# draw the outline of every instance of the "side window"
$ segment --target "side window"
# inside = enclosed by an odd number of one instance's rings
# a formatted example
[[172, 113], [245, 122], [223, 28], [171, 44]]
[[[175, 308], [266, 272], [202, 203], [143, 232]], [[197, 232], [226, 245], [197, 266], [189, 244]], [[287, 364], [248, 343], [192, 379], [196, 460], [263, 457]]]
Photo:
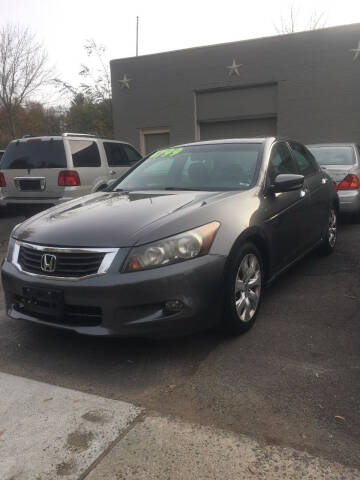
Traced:
[[289, 149], [286, 144], [282, 143], [277, 143], [273, 148], [271, 154], [268, 171], [268, 176], [271, 184], [275, 180], [276, 176], [280, 174], [298, 174], [297, 168], [294, 162]]
[[301, 175], [308, 176], [312, 175], [318, 172], [318, 168], [316, 162], [313, 158], [311, 154], [301, 145], [297, 143], [291, 142], [290, 141], [290, 145], [296, 162]]
[[136, 162], [140, 160], [142, 157], [132, 146], [124, 144], [123, 147], [127, 156], [128, 160], [131, 164]]
[[120, 166], [129, 165], [129, 162], [127, 158], [123, 149], [123, 145], [119, 143], [111, 142], [105, 142], [103, 143], [109, 166], [112, 167]]
[[101, 161], [99, 153], [97, 144], [93, 141], [83, 140], [70, 140], [69, 143], [72, 156], [73, 162], [74, 167], [98, 167], [101, 165]]

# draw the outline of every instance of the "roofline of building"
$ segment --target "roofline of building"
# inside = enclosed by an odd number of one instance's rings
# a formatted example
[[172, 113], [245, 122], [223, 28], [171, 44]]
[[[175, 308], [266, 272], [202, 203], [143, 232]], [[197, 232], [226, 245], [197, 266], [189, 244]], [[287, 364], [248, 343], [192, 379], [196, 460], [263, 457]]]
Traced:
[[301, 36], [321, 33], [325, 31], [332, 30], [341, 30], [353, 27], [360, 27], [360, 23], [354, 23], [350, 24], [326, 27], [313, 30], [304, 30], [300, 32], [288, 33], [283, 34], [279, 35], [271, 35], [260, 37], [236, 41], [191, 47], [183, 49], [178, 49], [161, 52], [147, 54], [143, 55], [119, 58], [114, 59], [110, 60], [110, 64], [118, 61], [138, 59], [145, 58], [153, 56], [158, 56], [172, 54], [179, 54], [185, 52], [204, 49], [221, 47], [239, 44], [244, 44], [244, 43], [261, 41], [267, 39], [288, 38], [289, 36], [293, 37], [297, 37]]

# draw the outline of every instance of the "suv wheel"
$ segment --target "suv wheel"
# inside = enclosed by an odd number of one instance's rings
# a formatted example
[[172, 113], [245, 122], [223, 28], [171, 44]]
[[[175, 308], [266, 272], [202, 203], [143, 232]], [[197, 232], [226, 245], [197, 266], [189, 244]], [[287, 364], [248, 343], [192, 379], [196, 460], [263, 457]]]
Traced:
[[226, 330], [233, 335], [238, 335], [250, 329], [253, 325], [259, 310], [262, 297], [264, 278], [264, 273], [263, 264], [260, 253], [254, 244], [248, 243], [240, 248], [230, 269], [226, 283], [226, 287], [224, 317], [224, 325]]

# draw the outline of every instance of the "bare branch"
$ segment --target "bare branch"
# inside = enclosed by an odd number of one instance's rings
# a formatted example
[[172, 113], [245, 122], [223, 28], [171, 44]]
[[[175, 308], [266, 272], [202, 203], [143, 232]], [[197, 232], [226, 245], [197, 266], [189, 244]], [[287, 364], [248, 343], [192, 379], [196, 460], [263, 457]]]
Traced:
[[288, 14], [285, 16], [281, 16], [279, 24], [274, 24], [274, 28], [278, 34], [288, 34], [293, 33], [297, 31], [312, 30], [322, 28], [326, 25], [325, 12], [312, 11], [308, 19], [304, 22], [299, 22], [299, 17], [300, 9], [296, 8], [293, 3], [289, 8]]

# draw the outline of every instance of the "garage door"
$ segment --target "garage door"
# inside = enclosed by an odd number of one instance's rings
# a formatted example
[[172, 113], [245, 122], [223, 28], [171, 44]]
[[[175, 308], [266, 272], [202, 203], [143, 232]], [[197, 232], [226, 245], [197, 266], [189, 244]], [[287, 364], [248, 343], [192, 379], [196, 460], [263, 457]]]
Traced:
[[145, 153], [148, 154], [153, 151], [158, 149], [167, 147], [169, 146], [170, 138], [169, 132], [165, 132], [161, 133], [146, 133], [144, 134], [145, 144]]
[[201, 140], [209, 140], [227, 138], [246, 138], [251, 137], [274, 136], [276, 135], [276, 117], [271, 117], [269, 118], [264, 118], [250, 119], [215, 122], [206, 122], [200, 123], [200, 134]]

